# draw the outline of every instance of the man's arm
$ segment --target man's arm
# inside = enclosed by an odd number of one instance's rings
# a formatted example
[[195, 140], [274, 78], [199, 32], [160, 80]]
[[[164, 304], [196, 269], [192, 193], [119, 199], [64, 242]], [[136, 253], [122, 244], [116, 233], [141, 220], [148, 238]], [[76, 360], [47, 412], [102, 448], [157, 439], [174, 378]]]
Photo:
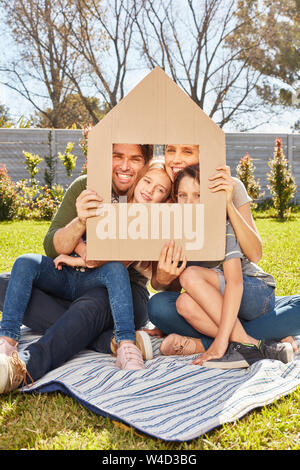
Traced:
[[97, 208], [102, 200], [95, 192], [86, 190], [86, 175], [76, 179], [69, 187], [44, 239], [44, 248], [47, 255], [54, 258], [60, 254], [68, 254], [72, 253], [80, 241], [86, 230], [86, 221], [88, 217], [96, 215]]

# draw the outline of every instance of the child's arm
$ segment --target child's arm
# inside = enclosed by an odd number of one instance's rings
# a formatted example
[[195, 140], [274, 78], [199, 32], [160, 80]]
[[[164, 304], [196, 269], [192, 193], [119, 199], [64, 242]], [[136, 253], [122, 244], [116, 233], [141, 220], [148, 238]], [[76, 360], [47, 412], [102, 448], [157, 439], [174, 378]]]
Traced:
[[82, 238], [81, 238], [78, 243], [74, 249], [75, 253], [82, 258], [84, 259], [82, 260], [86, 260], [86, 244]]
[[243, 292], [243, 279], [240, 258], [233, 258], [223, 262], [223, 267], [226, 284], [223, 300], [221, 318], [217, 334], [213, 342], [206, 352], [192, 363], [201, 365], [208, 360], [222, 357], [226, 352], [232, 331], [236, 322], [239, 310]]
[[[86, 244], [82, 238], [81, 238], [74, 250], [76, 254], [77, 254], [82, 258], [85, 263], [84, 267], [93, 268], [91, 269], [96, 268], [101, 266], [107, 263], [109, 261], [98, 261], [100, 260], [94, 261], [86, 261], [86, 255], [87, 251], [86, 248]], [[127, 261], [123, 261], [125, 262], [121, 262], [126, 266], [124, 267], [127, 267], [134, 262]], [[84, 265], [79, 265], [82, 266]]]
[[55, 269], [62, 270], [63, 265], [65, 265], [75, 267], [86, 267], [86, 264], [83, 258], [79, 257], [69, 256], [71, 255], [60, 254], [62, 255], [57, 256], [53, 261], [55, 265]]

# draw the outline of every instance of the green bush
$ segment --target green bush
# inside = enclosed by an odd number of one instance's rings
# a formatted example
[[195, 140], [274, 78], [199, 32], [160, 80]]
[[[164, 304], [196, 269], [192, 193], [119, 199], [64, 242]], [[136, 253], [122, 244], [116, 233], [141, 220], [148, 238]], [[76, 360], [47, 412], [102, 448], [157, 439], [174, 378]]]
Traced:
[[47, 185], [43, 186], [29, 184], [28, 180], [24, 179], [16, 183], [17, 199], [17, 206], [15, 212], [15, 218], [23, 220], [34, 219], [51, 220], [63, 198], [64, 190], [61, 186], [58, 185], [51, 188]]
[[47, 186], [42, 187], [40, 196], [36, 202], [36, 206], [38, 213], [38, 218], [42, 220], [51, 220], [56, 212], [62, 200], [64, 193], [64, 188], [58, 185], [51, 188]]
[[15, 211], [17, 202], [16, 199], [17, 199], [15, 185], [12, 181], [8, 174], [5, 166], [0, 166], [0, 221], [12, 219], [14, 216]]
[[[264, 193], [259, 192], [261, 189], [259, 180], [256, 181], [254, 177], [254, 171], [256, 167], [253, 164], [253, 160], [250, 156], [248, 152], [240, 160], [240, 161], [236, 168], [237, 176], [243, 183], [249, 195], [252, 199], [254, 201], [264, 196]], [[252, 208], [256, 208], [257, 204], [253, 202], [251, 204]]]
[[273, 159], [268, 162], [271, 171], [267, 175], [267, 179], [269, 182], [268, 188], [270, 191], [273, 198], [273, 202], [276, 216], [281, 219], [285, 219], [289, 216], [291, 211], [290, 202], [292, 198], [293, 198], [297, 188], [294, 178], [291, 173], [291, 169], [289, 168], [287, 159], [284, 155], [282, 145], [282, 139], [276, 138], [276, 144], [274, 148], [274, 152]]

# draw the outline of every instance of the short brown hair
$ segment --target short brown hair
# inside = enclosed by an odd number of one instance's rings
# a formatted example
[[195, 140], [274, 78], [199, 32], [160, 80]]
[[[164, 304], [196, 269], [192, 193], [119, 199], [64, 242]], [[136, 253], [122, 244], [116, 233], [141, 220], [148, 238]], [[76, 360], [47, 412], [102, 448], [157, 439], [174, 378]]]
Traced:
[[154, 146], [152, 145], [148, 145], [149, 144], [145, 145], [140, 145], [141, 150], [143, 155], [144, 161], [145, 159], [145, 164], [149, 162], [153, 156]]

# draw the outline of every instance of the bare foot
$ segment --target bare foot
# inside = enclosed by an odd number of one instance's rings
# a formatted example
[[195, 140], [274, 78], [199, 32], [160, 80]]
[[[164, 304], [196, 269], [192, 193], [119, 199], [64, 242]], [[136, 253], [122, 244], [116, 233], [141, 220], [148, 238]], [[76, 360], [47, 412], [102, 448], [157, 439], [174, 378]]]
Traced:
[[291, 344], [293, 348], [294, 353], [295, 352], [298, 352], [299, 350], [298, 346], [293, 336], [289, 336], [287, 337], [282, 339], [281, 342], [287, 342]]

